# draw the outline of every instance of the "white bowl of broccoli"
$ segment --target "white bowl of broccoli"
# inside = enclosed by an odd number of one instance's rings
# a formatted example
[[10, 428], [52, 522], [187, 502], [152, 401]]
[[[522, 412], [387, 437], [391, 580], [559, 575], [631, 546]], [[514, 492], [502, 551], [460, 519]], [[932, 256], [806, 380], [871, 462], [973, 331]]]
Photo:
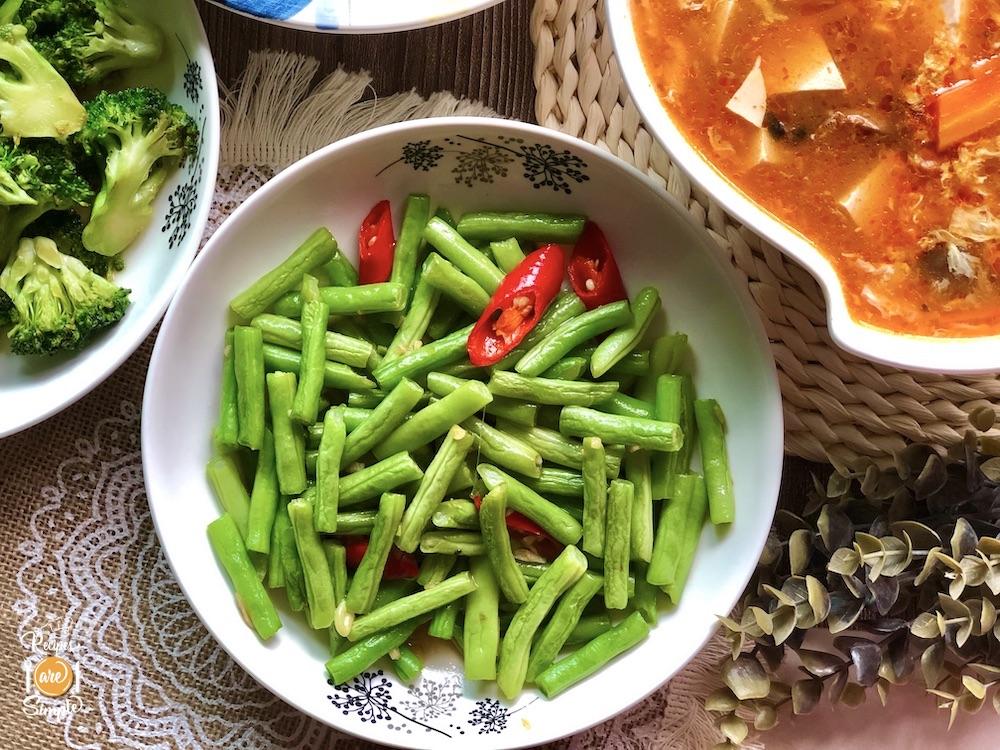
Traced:
[[137, 349], [157, 323], [196, 253], [209, 212], [217, 168], [219, 136], [219, 110], [214, 65], [194, 2], [159, 3], [142, 0], [0, 0], [0, 438], [14, 434], [62, 410], [97, 386]]

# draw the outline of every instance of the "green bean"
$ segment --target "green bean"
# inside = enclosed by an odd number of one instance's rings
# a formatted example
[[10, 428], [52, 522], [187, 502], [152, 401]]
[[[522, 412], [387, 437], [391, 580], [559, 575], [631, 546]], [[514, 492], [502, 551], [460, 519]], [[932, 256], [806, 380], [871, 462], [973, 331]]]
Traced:
[[450, 640], [453, 638], [454, 630], [458, 614], [461, 609], [460, 601], [454, 601], [436, 610], [427, 630], [428, 635], [432, 637], [444, 640]]
[[453, 264], [436, 253], [431, 253], [425, 262], [423, 269], [423, 278], [441, 294], [446, 296], [474, 317], [478, 317], [489, 303], [490, 296], [479, 283], [461, 271]]
[[522, 574], [529, 584], [533, 583], [551, 566], [547, 563], [530, 563], [518, 560], [517, 565]]
[[352, 511], [337, 514], [337, 519], [336, 526], [338, 534], [368, 536], [373, 529], [375, 518], [377, 514], [377, 510], [363, 510], [361, 511]]
[[637, 346], [645, 335], [661, 305], [659, 293], [655, 287], [645, 287], [639, 291], [632, 303], [632, 321], [609, 334], [598, 346], [591, 360], [591, 371], [594, 377], [601, 377], [616, 363], [623, 358]]
[[455, 494], [472, 487], [475, 481], [475, 475], [465, 462], [459, 468], [447, 490], [447, 494]]
[[[683, 416], [683, 380], [681, 376], [671, 375], [662, 375], [657, 380], [656, 393], [654, 405], [654, 418], [663, 421], [682, 424]], [[686, 452], [693, 440], [689, 429], [684, 430], [685, 439], [681, 449], [671, 454], [659, 454], [652, 459], [652, 491], [654, 499], [664, 499], [669, 497], [673, 476], [680, 472], [675, 470], [675, 465], [681, 457], [681, 452]]]
[[430, 588], [438, 584], [448, 576], [457, 561], [457, 556], [453, 554], [425, 554], [423, 559], [417, 581], [423, 587]]
[[429, 443], [436, 438], [444, 434], [454, 425], [477, 413], [492, 400], [492, 396], [485, 385], [477, 381], [468, 381], [462, 386], [416, 413], [407, 421], [398, 427], [379, 444], [373, 447], [373, 453], [380, 458], [394, 452], [410, 450]]
[[[324, 367], [324, 385], [329, 388], [348, 390], [371, 390], [376, 386], [370, 379], [358, 373], [345, 365], [336, 362], [326, 361]], [[270, 373], [278, 372], [298, 373], [301, 363], [301, 356], [299, 352], [274, 345], [265, 343], [263, 346], [265, 370]]]
[[495, 680], [500, 636], [499, 609], [499, 590], [496, 577], [488, 559], [484, 557], [475, 557], [470, 560], [470, 570], [477, 584], [477, 589], [467, 596], [466, 611], [463, 632], [463, 655], [465, 675], [466, 680]]
[[567, 320], [550, 333], [525, 354], [515, 365], [515, 369], [523, 375], [536, 376], [553, 365], [582, 343], [612, 329], [629, 324], [632, 319], [632, 314], [627, 302], [622, 301], [599, 307]]
[[286, 372], [272, 372], [266, 377], [272, 421], [272, 430], [274, 439], [277, 474], [281, 493], [285, 495], [297, 495], [304, 491], [307, 483], [305, 463], [304, 438], [300, 427], [291, 421], [291, 408], [296, 388], [296, 377], [294, 373]]
[[580, 378], [586, 370], [588, 362], [585, 358], [570, 356], [560, 360], [555, 364], [542, 373], [542, 377], [547, 379], [566, 380], [572, 381]]
[[392, 666], [397, 676], [404, 685], [411, 685], [420, 677], [423, 667], [423, 662], [420, 658], [409, 646], [404, 643], [397, 648], [398, 656], [392, 659]]
[[443, 206], [439, 206], [433, 215], [440, 219], [453, 228], [457, 226], [457, 222], [448, 208]]
[[[344, 545], [329, 539], [322, 539], [322, 545], [326, 558], [333, 587], [334, 600], [338, 605], [345, 600], [348, 585], [348, 576], [346, 564], [346, 551]], [[328, 628], [328, 646], [330, 655], [335, 656], [339, 653], [347, 641], [338, 631], [335, 623]]]
[[395, 246], [390, 281], [400, 284], [406, 288], [408, 294], [413, 288], [417, 270], [418, 257], [425, 227], [430, 216], [430, 200], [428, 196], [420, 194], [412, 194], [407, 198], [399, 234]]
[[329, 262], [324, 265], [323, 268], [333, 286], [356, 286], [358, 283], [358, 273], [353, 264], [344, 254], [339, 247]]
[[527, 681], [532, 682], [554, 662], [576, 626], [584, 609], [595, 595], [603, 589], [604, 582], [601, 576], [587, 572], [563, 595], [542, 633], [532, 646], [526, 675]]
[[404, 376], [416, 380], [441, 367], [464, 359], [467, 355], [467, 340], [473, 326], [469, 325], [439, 340], [423, 346], [416, 350], [389, 362], [384, 362], [373, 371], [373, 375], [383, 389], [392, 389]]
[[474, 212], [465, 214], [458, 223], [457, 229], [462, 236], [471, 241], [481, 241], [500, 240], [512, 236], [518, 240], [531, 242], [572, 244], [583, 230], [585, 218], [581, 216], [515, 212]]
[[528, 595], [528, 585], [518, 566], [513, 554], [509, 533], [506, 523], [507, 503], [507, 488], [505, 484], [500, 484], [491, 489], [482, 500], [479, 516], [480, 527], [488, 558], [496, 575], [501, 590], [508, 601], [519, 604], [525, 601]]
[[234, 458], [231, 454], [220, 456], [215, 456], [207, 463], [207, 476], [222, 509], [235, 523], [240, 532], [241, 538], [246, 539], [248, 531], [248, 522], [250, 510], [250, 498]]
[[650, 353], [647, 349], [640, 351], [632, 351], [627, 354], [609, 369], [606, 374], [611, 377], [628, 376], [635, 376], [640, 377], [648, 374], [650, 366]]
[[319, 535], [315, 530], [312, 504], [305, 500], [299, 499], [288, 503], [288, 513], [302, 569], [308, 610], [309, 624], [314, 629], [328, 628], [333, 622], [334, 612], [337, 604], [334, 598], [333, 585], [328, 562]]
[[633, 613], [608, 631], [550, 667], [537, 678], [536, 683], [538, 687], [547, 698], [552, 698], [594, 673], [618, 656], [636, 645], [646, 638], [649, 632], [649, 625], [639, 613]]
[[634, 488], [630, 481], [613, 480], [608, 490], [604, 553], [604, 571], [605, 579], [604, 598], [606, 609], [623, 609], [628, 603], [627, 585], [630, 551], [632, 508]]
[[686, 334], [677, 333], [660, 337], [655, 340], [650, 350], [649, 366], [647, 374], [641, 376], [636, 386], [634, 395], [641, 400], [650, 403], [655, 402], [656, 384], [658, 376], [665, 374], [677, 374], [682, 367], [688, 351], [687, 338]]
[[447, 298], [441, 298], [427, 330], [427, 336], [434, 341], [444, 338], [453, 330], [464, 315], [461, 309]]
[[562, 292], [555, 298], [538, 323], [525, 337], [516, 349], [494, 366], [494, 370], [508, 370], [514, 367], [525, 354], [552, 332], [564, 323], [583, 313], [586, 309], [583, 303], [574, 292]]
[[480, 456], [501, 466], [529, 477], [541, 477], [542, 456], [527, 443], [498, 429], [475, 417], [470, 417], [462, 422], [462, 426], [476, 437]]
[[378, 608], [365, 616], [355, 619], [348, 636], [350, 640], [355, 642], [370, 635], [433, 611], [474, 591], [477, 583], [467, 571], [455, 575], [432, 588], [414, 593]]
[[409, 579], [396, 580], [384, 581], [378, 591], [373, 609], [377, 609], [397, 600], [412, 593], [417, 590], [415, 583]]
[[564, 469], [546, 467], [541, 469], [538, 478], [524, 477], [524, 483], [536, 492], [544, 496], [549, 495], [582, 500], [584, 496], [584, 480], [580, 473]]
[[734, 522], [735, 514], [735, 499], [731, 474], [728, 459], [725, 433], [726, 427], [725, 418], [718, 402], [712, 399], [694, 401], [694, 412], [700, 443], [702, 461], [709, 502], [710, 516], [713, 524], [717, 525]]
[[640, 613], [645, 621], [651, 625], [655, 624], [658, 614], [658, 597], [659, 589], [654, 585], [648, 582], [646, 576], [648, 568], [639, 562], [636, 573], [635, 593], [630, 602], [630, 608], [634, 611]]
[[337, 245], [328, 229], [321, 228], [316, 231], [285, 260], [275, 268], [263, 275], [230, 302], [230, 307], [234, 313], [244, 320], [249, 320], [266, 310], [284, 294], [299, 287], [305, 274], [331, 260], [337, 249]]
[[358, 641], [326, 662], [326, 670], [335, 684], [342, 684], [362, 673], [394, 649], [398, 649], [407, 642], [417, 628], [431, 617], [428, 613], [375, 633]]
[[421, 273], [412, 296], [409, 309], [389, 345], [382, 363], [393, 360], [419, 349], [440, 301], [440, 293], [428, 283], [423, 273]]
[[[537, 405], [515, 400], [494, 397], [493, 401], [486, 405], [485, 410], [488, 414], [525, 426], [534, 426], [537, 412]], [[452, 392], [464, 384], [465, 380], [440, 372], [432, 372], [427, 375], [427, 389], [440, 398]]]
[[[326, 331], [324, 341], [326, 359], [353, 367], [366, 368], [374, 351], [374, 346], [366, 340], [331, 331]], [[260, 329], [265, 342], [301, 351], [302, 343], [302, 324], [297, 320], [267, 313], [256, 316], [251, 322], [252, 327]]]
[[684, 439], [678, 424], [647, 419], [607, 414], [583, 407], [569, 406], [562, 410], [559, 423], [561, 432], [568, 435], [600, 437], [605, 444], [624, 444], [650, 450], [667, 451], [674, 451], [679, 449]]
[[237, 383], [235, 369], [235, 361], [233, 343], [234, 336], [233, 331], [226, 331], [223, 355], [223, 365], [222, 382], [220, 392], [220, 404], [219, 417], [215, 432], [216, 441], [222, 448], [235, 448], [239, 446], [238, 438], [239, 432]]
[[471, 278], [489, 294], [494, 292], [502, 280], [504, 275], [485, 255], [470, 244], [453, 228], [435, 216], [428, 223], [424, 231], [424, 238], [443, 256]]
[[339, 507], [344, 508], [352, 506], [381, 495], [409, 482], [421, 479], [425, 473], [407, 452], [399, 452], [376, 463], [344, 476], [340, 477], [340, 488]]
[[483, 379], [486, 374], [484, 368], [477, 367], [473, 365], [468, 361], [455, 363], [441, 368], [437, 373], [459, 379]]
[[524, 400], [546, 405], [566, 405], [589, 406], [608, 399], [618, 391], [618, 382], [594, 383], [531, 377], [509, 372], [496, 371], [486, 385], [494, 395]]
[[[355, 315], [377, 313], [400, 312], [405, 308], [409, 290], [401, 284], [386, 282], [350, 287], [321, 287], [320, 292], [320, 300], [328, 305], [330, 315]], [[293, 292], [281, 298], [274, 304], [272, 312], [278, 315], [289, 317], [298, 317], [302, 308], [301, 293]]]
[[405, 552], [414, 552], [420, 544], [421, 534], [430, 521], [436, 509], [443, 499], [454, 476], [473, 443], [473, 436], [457, 425], [452, 427], [428, 468], [415, 495], [407, 508], [399, 528], [397, 546]]
[[237, 326], [234, 330], [233, 344], [235, 377], [237, 383], [238, 443], [254, 450], [259, 450], [262, 444], [265, 421], [264, 372], [261, 334], [259, 330], [246, 326]]
[[258, 636], [263, 640], [269, 640], [281, 627], [281, 622], [276, 610], [256, 571], [242, 540], [236, 524], [230, 515], [225, 514], [208, 525], [208, 535], [210, 544], [217, 558], [224, 569], [234, 588], [238, 607], [249, 619]]
[[634, 487], [630, 531], [631, 559], [649, 562], [652, 553], [654, 532], [650, 463], [650, 454], [645, 451], [638, 451], [625, 456], [625, 477]]
[[290, 606], [293, 611], [301, 611], [305, 608], [307, 597], [303, 569], [287, 504], [283, 504], [279, 509], [275, 524], [280, 526], [279, 553], [281, 557], [285, 591]]
[[436, 531], [424, 533], [420, 539], [419, 548], [422, 553], [431, 554], [438, 554], [459, 555], [467, 557], [482, 555], [486, 554], [485, 545], [480, 534], [475, 532], [450, 530], [448, 531]]
[[363, 317], [353, 317], [349, 316], [332, 316], [328, 323], [328, 329], [332, 331], [348, 337], [366, 342], [374, 348], [376, 343], [371, 339], [369, 334], [361, 324]]
[[521, 605], [507, 629], [500, 650], [497, 674], [497, 685], [504, 696], [511, 700], [520, 693], [526, 676], [532, 640], [538, 628], [558, 598], [586, 572], [586, 558], [576, 547], [571, 545], [566, 547], [532, 587], [525, 602]]
[[574, 645], [588, 642], [605, 632], [611, 629], [612, 625], [610, 616], [606, 611], [602, 613], [582, 616], [567, 639], [566, 645]]
[[496, 263], [505, 274], [509, 273], [521, 263], [526, 257], [516, 238], [509, 238], [504, 240], [490, 242], [490, 248]]
[[284, 531], [290, 524], [283, 503], [279, 502], [271, 532], [270, 547], [267, 562], [266, 580], [268, 588], [276, 589], [285, 588], [284, 569], [282, 554], [282, 542]]
[[316, 468], [314, 472], [316, 480], [314, 517], [317, 531], [324, 533], [335, 533], [338, 529], [338, 515], [340, 488], [340, 467], [345, 444], [346, 429], [343, 416], [344, 407], [334, 407], [327, 410], [323, 423], [323, 431], [317, 456]]
[[319, 411], [319, 399], [324, 386], [326, 358], [325, 345], [326, 321], [328, 317], [328, 310], [324, 303], [314, 300], [304, 302], [302, 313], [303, 342], [298, 375], [298, 383], [291, 411], [293, 419], [304, 425], [314, 424], [317, 420]]
[[595, 406], [595, 409], [617, 415], [649, 419], [655, 418], [654, 409], [651, 405], [635, 398], [619, 392], [606, 399]]
[[367, 420], [347, 437], [340, 466], [345, 466], [355, 462], [385, 440], [401, 425], [424, 394], [423, 388], [411, 380], [404, 378], [374, 409]]
[[607, 508], [607, 488], [605, 468], [605, 451], [601, 439], [594, 437], [590, 437], [583, 440], [583, 460], [582, 473], [584, 488], [583, 550], [598, 557], [604, 557], [604, 542]]
[[354, 613], [365, 613], [371, 609], [383, 574], [384, 568], [393, 545], [393, 541], [403, 514], [405, 499], [403, 495], [392, 493], [384, 493], [381, 498], [374, 526], [370, 536], [367, 548], [351, 582], [346, 598], [346, 609]]
[[246, 542], [247, 549], [251, 551], [266, 554], [270, 551], [272, 530], [280, 496], [276, 471], [273, 434], [266, 429], [258, 457], [249, 503]]
[[[697, 475], [685, 474], [677, 478], [675, 495], [666, 502], [658, 527], [653, 557], [646, 577], [650, 584], [663, 587], [668, 596], [680, 573], [686, 574], [680, 561], [687, 555], [692, 556], [702, 530], [704, 508], [698, 508], [701, 504], [699, 494], [704, 491], [704, 483]], [[683, 585], [676, 589], [678, 593]], [[673, 601], [678, 601], [672, 596]]]
[[[582, 470], [584, 463], [584, 453], [582, 444], [564, 437], [561, 433], [542, 427], [525, 428], [504, 422], [499, 426], [507, 433], [521, 440], [535, 449], [545, 461], [576, 470]], [[621, 456], [608, 452], [605, 458], [605, 471], [609, 478], [616, 478], [620, 472]]]
[[478, 464], [477, 470], [490, 491], [505, 482], [507, 489], [507, 501], [511, 509], [524, 515], [536, 523], [562, 544], [573, 544], [579, 540], [582, 534], [582, 528], [579, 522], [565, 510], [545, 499], [519, 481], [501, 471], [497, 467], [487, 464]]
[[470, 500], [452, 499], [440, 503], [432, 516], [431, 521], [435, 527], [443, 529], [479, 529], [479, 520], [477, 508]]

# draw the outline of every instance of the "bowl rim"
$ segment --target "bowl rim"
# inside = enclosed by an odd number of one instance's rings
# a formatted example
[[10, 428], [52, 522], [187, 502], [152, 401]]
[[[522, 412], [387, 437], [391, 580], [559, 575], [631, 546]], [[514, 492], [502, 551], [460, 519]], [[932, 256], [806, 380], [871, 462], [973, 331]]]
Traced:
[[[699, 232], [704, 231], [674, 197], [633, 166], [589, 143], [557, 131], [521, 121], [471, 116], [456, 116], [418, 119], [385, 125], [350, 136], [320, 149], [289, 166], [253, 194], [226, 219], [199, 254], [174, 299], [183, 298], [185, 288], [199, 273], [199, 265], [224, 245], [233, 227], [254, 211], [257, 203], [267, 200], [272, 192], [279, 191], [285, 183], [297, 180], [300, 172], [360, 143], [392, 134], [420, 131], [425, 128], [454, 128], [490, 126], [559, 142], [625, 172], [667, 204], [680, 221], [686, 221]], [[773, 433], [760, 437], [776, 470], [759, 492], [770, 498], [771, 516], [776, 511], [784, 456], [784, 425], [781, 394], [776, 365], [764, 326], [757, 313], [750, 293], [740, 281], [738, 273], [719, 252], [709, 259], [721, 273], [729, 275], [740, 305], [745, 311], [755, 339], [766, 360], [764, 393], [775, 406]], [[161, 549], [187, 601], [206, 629], [231, 658], [261, 686], [297, 710], [332, 728], [363, 739], [370, 739], [357, 731], [357, 727], [334, 725], [329, 717], [310, 710], [292, 697], [279, 694], [272, 689], [262, 674], [234, 651], [195, 604], [189, 592], [188, 582], [177, 575], [172, 553], [161, 541]], [[153, 502], [154, 490], [150, 483], [152, 446], [153, 396], [161, 376], [160, 357], [166, 356], [158, 338], [151, 357], [144, 391], [141, 424], [141, 449], [145, 487], [153, 525], [160, 539], [159, 503]], [[511, 750], [530, 747], [585, 731], [630, 709], [647, 698], [687, 666], [713, 637], [719, 626], [717, 620], [705, 633], [698, 646], [676, 669], [610, 716], [585, 720], [569, 733], [559, 733], [541, 739], [531, 738], [502, 745]], [[726, 609], [727, 614], [737, 604], [756, 567], [751, 565], [743, 576], [737, 593]], [[745, 540], [754, 546], [757, 558], [764, 547], [770, 527], [768, 522], [756, 539]], [[162, 325], [168, 327], [179, 308], [172, 302]], [[413, 747], [380, 738], [383, 743], [396, 747]]]
[[[20, 433], [43, 422], [68, 408], [100, 386], [124, 364], [138, 349], [160, 322], [175, 294], [180, 289], [195, 258], [209, 218], [217, 181], [221, 139], [221, 121], [218, 85], [214, 60], [201, 17], [193, 0], [189, 0], [193, 35], [199, 42], [198, 48], [191, 53], [204, 68], [206, 152], [204, 169], [206, 177], [205, 190], [192, 217], [187, 251], [178, 256], [174, 269], [164, 284], [156, 289], [144, 311], [145, 321], [134, 328], [133, 339], [124, 341], [116, 355], [106, 360], [92, 377], [80, 387], [66, 392], [66, 396], [46, 402], [45, 407], [27, 419], [11, 425], [0, 425], [0, 440]], [[86, 348], [93, 354], [106, 347], [108, 340]], [[209, 142], [208, 133], [214, 134], [214, 147]]]
[[[256, 21], [295, 30], [324, 34], [334, 34], [345, 35], [356, 34], [363, 35], [401, 32], [436, 26], [472, 15], [504, 2], [506, 0], [468, 0], [467, 6], [449, 13], [402, 23], [396, 22], [387, 22], [383, 24], [338, 26], [334, 28], [309, 25], [284, 19], [271, 18], [256, 14], [250, 11], [233, 7], [224, 0], [207, 0], [212, 4], [240, 16]], [[311, 4], [317, 0], [310, 0]]]
[[652, 135], [663, 147], [676, 165], [732, 217], [803, 266], [817, 279], [827, 301], [827, 320], [830, 336], [839, 347], [868, 360], [912, 371], [961, 375], [985, 374], [1000, 371], [1000, 335], [950, 338], [912, 335], [880, 328], [855, 320], [850, 314], [842, 285], [836, 271], [817, 246], [773, 216], [744, 193], [689, 142], [663, 105], [646, 69], [635, 32], [631, 10], [633, 0], [606, 0], [607, 21], [619, 67], [628, 92]]

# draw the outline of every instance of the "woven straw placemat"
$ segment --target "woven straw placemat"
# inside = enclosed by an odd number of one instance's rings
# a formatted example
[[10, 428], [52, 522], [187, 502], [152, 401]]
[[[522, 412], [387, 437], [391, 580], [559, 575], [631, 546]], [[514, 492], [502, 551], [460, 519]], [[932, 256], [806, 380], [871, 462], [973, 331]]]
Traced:
[[529, 28], [535, 48], [536, 120], [541, 124], [582, 138], [621, 157], [667, 188], [718, 241], [748, 285], [771, 341], [783, 394], [787, 453], [840, 466], [857, 464], [868, 458], [885, 458], [912, 440], [945, 446], [959, 441], [972, 409], [1000, 401], [1000, 381], [994, 375], [964, 378], [908, 372], [864, 361], [838, 348], [827, 331], [825, 298], [814, 278], [768, 243], [736, 223], [689, 181], [645, 128], [629, 95], [614, 55], [602, 0], [536, 0]]

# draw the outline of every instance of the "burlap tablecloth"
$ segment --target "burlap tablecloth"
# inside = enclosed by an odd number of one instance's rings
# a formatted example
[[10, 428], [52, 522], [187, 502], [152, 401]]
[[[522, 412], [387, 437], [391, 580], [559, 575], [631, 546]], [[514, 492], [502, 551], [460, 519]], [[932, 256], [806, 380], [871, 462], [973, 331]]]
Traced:
[[[356, 748], [366, 744], [339, 734], [291, 709], [249, 678], [213, 640], [190, 608], [163, 557], [147, 508], [140, 457], [140, 403], [155, 332], [124, 365], [90, 396], [43, 424], [0, 443], [0, 510], [2, 621], [0, 640], [5, 666], [0, 672], [0, 747], [31, 750], [67, 746], [74, 748]], [[274, 53], [251, 59], [241, 91], [226, 92], [223, 165], [206, 238], [245, 199], [284, 165], [337, 138], [386, 122], [436, 115], [488, 113], [483, 107], [442, 94], [425, 101], [413, 93], [374, 101], [364, 95], [370, 78], [338, 72], [310, 91], [317, 66], [314, 60]], [[713, 666], [720, 652], [716, 645], [662, 690], [635, 709], [590, 732], [551, 746], [562, 748], [703, 748], [713, 729], [699, 702], [713, 683]], [[60, 653], [72, 666], [77, 679], [67, 697], [44, 700], [32, 686], [31, 669], [48, 653]]]

